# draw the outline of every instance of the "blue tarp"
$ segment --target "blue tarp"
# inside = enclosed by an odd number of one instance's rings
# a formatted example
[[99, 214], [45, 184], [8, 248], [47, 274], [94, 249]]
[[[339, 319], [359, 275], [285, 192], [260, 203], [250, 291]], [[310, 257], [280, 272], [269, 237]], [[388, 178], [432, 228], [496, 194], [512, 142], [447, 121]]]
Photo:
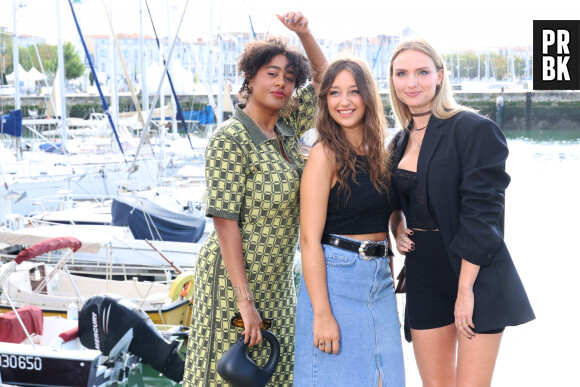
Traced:
[[17, 137], [22, 137], [22, 114], [21, 110], [15, 110], [6, 115], [0, 116], [0, 133], [9, 135]]
[[130, 229], [135, 239], [161, 240], [166, 241], [189, 242], [194, 243], [200, 240], [204, 230], [206, 220], [203, 213], [198, 210], [194, 210], [192, 215], [187, 215], [170, 211], [144, 198], [136, 196], [119, 196], [114, 198], [111, 210], [112, 222], [113, 226], [128, 226]]
[[50, 142], [40, 143], [39, 148], [40, 150], [47, 153], [52, 153], [63, 154], [65, 153], [63, 144], [61, 142], [55, 143]]
[[[214, 115], [212, 107], [209, 105], [203, 109], [198, 111], [183, 111], [183, 115], [185, 120], [194, 121], [198, 121], [202, 124], [214, 124]], [[177, 120], [181, 120], [181, 117], [176, 117]]]

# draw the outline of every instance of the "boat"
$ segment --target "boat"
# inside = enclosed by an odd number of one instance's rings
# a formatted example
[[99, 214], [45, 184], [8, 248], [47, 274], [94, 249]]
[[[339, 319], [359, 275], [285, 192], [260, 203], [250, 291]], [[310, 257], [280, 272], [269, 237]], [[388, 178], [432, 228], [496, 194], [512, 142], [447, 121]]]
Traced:
[[[84, 300], [95, 294], [103, 293], [119, 295], [137, 304], [156, 324], [177, 325], [189, 325], [191, 310], [190, 299], [192, 295], [193, 272], [184, 270], [173, 280], [171, 275], [168, 281], [144, 281], [135, 276], [125, 279], [113, 279], [113, 273], [104, 265], [91, 272], [93, 276], [104, 274], [106, 278], [92, 278], [91, 276], [71, 274], [69, 268], [63, 264], [71, 258], [67, 250], [50, 251], [55, 255], [50, 257], [54, 264], [38, 260], [23, 262], [13, 270], [11, 264], [5, 264], [0, 267], [0, 275], [12, 270], [10, 274], [6, 277], [5, 290], [0, 297], [0, 311], [6, 312], [11, 309], [10, 298], [16, 306], [33, 305], [40, 307], [45, 315], [66, 317], [70, 306], [80, 309]], [[38, 243], [46, 243], [59, 238], [45, 238]], [[34, 257], [48, 256], [48, 251]], [[89, 248], [81, 245], [78, 251]], [[181, 292], [185, 286], [187, 291]]]
[[[201, 247], [200, 243], [140, 240], [134, 239], [128, 227], [124, 226], [89, 225], [40, 225], [36, 227], [26, 227], [18, 230], [0, 229], [0, 240], [2, 256], [6, 255], [11, 256], [26, 246], [61, 235], [67, 235], [72, 236], [83, 241], [84, 248], [77, 253], [69, 266], [74, 273], [83, 273], [82, 267], [86, 267], [86, 273], [95, 275], [107, 271], [112, 274], [130, 277], [137, 276], [162, 277], [169, 281], [175, 273], [174, 267], [185, 269], [193, 269], [196, 256]], [[36, 258], [49, 263], [53, 262], [61, 257], [62, 253], [57, 251]]]
[[[140, 365], [139, 358], [124, 351], [109, 356], [103, 355], [100, 350], [84, 348], [78, 337], [78, 321], [69, 320], [59, 317], [43, 317], [40, 309], [25, 308], [19, 311], [21, 318], [29, 320], [34, 316], [43, 320], [43, 329], [31, 341], [7, 342], [5, 336], [0, 334], [0, 385], [39, 386], [105, 386], [126, 381], [130, 373]], [[10, 314], [0, 315], [0, 325], [4, 333], [9, 324], [19, 329], [13, 310]]]
[[[173, 265], [179, 268], [192, 269], [195, 261], [195, 257], [205, 239], [213, 229], [213, 223], [204, 216], [201, 198], [206, 187], [198, 182], [186, 182], [179, 180], [171, 184], [146, 191], [130, 192], [119, 195], [92, 198], [88, 196], [73, 196], [70, 191], [63, 190], [57, 195], [37, 198], [38, 211], [36, 215], [26, 217], [10, 213], [5, 222], [7, 227], [0, 229], [0, 242], [5, 245], [0, 251], [8, 255], [17, 253], [21, 248], [48, 238], [63, 235], [73, 236], [83, 242], [83, 248], [76, 254], [70, 267], [75, 273], [81, 273], [78, 264], [97, 265], [110, 265], [115, 272], [131, 277], [155, 271], [164, 278]], [[102, 272], [102, 266], [94, 270]]]
[[[0, 288], [3, 296], [9, 300], [12, 310], [0, 317], [0, 383], [34, 386], [103, 386], [125, 381], [130, 371], [140, 364], [138, 356], [129, 354], [126, 348], [119, 347], [105, 355], [99, 350], [85, 348], [79, 340], [79, 324], [77, 320], [44, 316], [39, 306], [29, 305], [16, 309], [8, 295], [4, 286], [5, 282], [20, 264], [31, 257], [25, 251], [12, 262], [4, 265], [0, 278]], [[55, 241], [51, 241], [49, 246], [66, 250], [69, 254], [80, 246], [80, 242], [68, 237]]]
[[[69, 256], [82, 246], [81, 241], [68, 237], [61, 237], [42, 242], [22, 251], [13, 261], [3, 266], [0, 275], [0, 289], [11, 305], [13, 311], [0, 317], [0, 383], [33, 386], [105, 386], [125, 381], [130, 371], [138, 367], [142, 361], [178, 383], [183, 379], [184, 361], [179, 355], [180, 341], [175, 340], [169, 341], [157, 330], [149, 317], [138, 307], [125, 298], [107, 295], [97, 295], [87, 299], [76, 316], [69, 315], [70, 320], [59, 317], [44, 316], [39, 306], [27, 305], [17, 309], [4, 286], [18, 266], [40, 254], [59, 249], [65, 250]], [[49, 279], [38, 284], [50, 284]]]
[[[131, 93], [136, 111], [135, 117], [126, 117], [115, 123], [110, 113], [119, 110], [116, 95], [117, 88], [113, 88], [116, 97], [111, 99], [111, 110], [107, 103], [91, 61], [91, 55], [86, 51], [87, 56], [101, 99], [105, 113], [93, 113], [89, 120], [67, 117], [64, 89], [64, 61], [58, 61], [59, 66], [55, 80], [54, 93], [48, 105], [52, 109], [51, 118], [22, 118], [20, 92], [15, 93], [15, 109], [6, 120], [0, 139], [6, 133], [13, 149], [9, 150], [0, 143], [0, 175], [4, 183], [0, 191], [0, 225], [8, 213], [32, 215], [37, 196], [55, 194], [62, 190], [69, 190], [76, 195], [113, 195], [118, 193], [120, 188], [143, 189], [158, 185], [161, 179], [170, 177], [181, 168], [188, 167], [183, 172], [199, 180], [203, 178], [203, 151], [208, 138], [186, 140], [175, 133], [167, 134], [166, 122], [153, 121], [156, 109], [141, 111], [135, 93]], [[182, 125], [186, 126], [185, 118], [199, 122], [199, 117], [184, 115], [175, 93], [173, 93], [177, 114], [181, 119]], [[38, 139], [30, 140], [22, 138], [22, 127], [36, 135]], [[85, 49], [86, 45], [80, 27], [77, 22], [79, 36]], [[13, 43], [17, 54], [18, 40], [16, 35]], [[141, 113], [147, 113], [148, 121], [147, 127]], [[16, 67], [14, 82], [18, 83], [18, 67]], [[126, 79], [131, 88], [131, 78], [126, 71]], [[143, 131], [140, 141], [135, 135], [139, 131]], [[77, 23], [75, 12], [71, 2], [71, 11]], [[14, 25], [16, 26], [16, 10], [14, 10]], [[142, 147], [146, 139], [149, 145]], [[154, 100], [159, 98], [159, 89]], [[165, 68], [164, 76], [169, 74]]]

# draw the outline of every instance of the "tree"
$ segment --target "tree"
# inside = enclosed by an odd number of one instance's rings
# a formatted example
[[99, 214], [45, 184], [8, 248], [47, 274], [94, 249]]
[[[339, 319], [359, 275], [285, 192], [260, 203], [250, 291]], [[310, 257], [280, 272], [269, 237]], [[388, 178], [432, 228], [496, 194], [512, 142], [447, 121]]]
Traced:
[[13, 72], [12, 63], [12, 40], [11, 38], [2, 36], [2, 38], [0, 42], [1, 47], [3, 47], [4, 54], [3, 58], [0, 58], [0, 60], [3, 59], [3, 63], [4, 67], [3, 70], [5, 74], [9, 74]]
[[495, 77], [498, 80], [503, 80], [507, 73], [507, 57], [504, 56], [498, 53], [494, 53], [490, 55], [490, 60], [492, 65], [494, 69]]
[[478, 58], [476, 54], [472, 53], [466, 53], [461, 55], [460, 61], [461, 67], [461, 71], [462, 77], [472, 79], [476, 79], [477, 77]]
[[[460, 79], [470, 78], [471, 79], [477, 79], [478, 71], [478, 55], [467, 52], [458, 55], [454, 53], [446, 55], [443, 57], [447, 69], [451, 79], [457, 79], [457, 62], [459, 59]], [[479, 64], [480, 68], [480, 76], [484, 78], [485, 66], [485, 61], [488, 60], [488, 65], [490, 66], [489, 75], [498, 80], [506, 78], [510, 73], [508, 67], [508, 57], [500, 53], [490, 53], [486, 58], [486, 54], [480, 54]], [[518, 57], [513, 59], [517, 77], [521, 76], [519, 69], [524, 69], [524, 60]]]
[[[37, 44], [37, 46], [31, 45], [27, 47], [19, 47], [19, 60], [22, 67], [28, 71], [33, 67], [40, 71], [42, 69], [48, 73], [52, 70], [49, 66], [51, 65], [51, 61], [56, 57], [56, 50], [55, 46], [51, 46], [43, 43], [41, 44]], [[40, 67], [38, 57], [42, 63]]]
[[[63, 47], [64, 55], [65, 78], [68, 80], [77, 78], [81, 76], [84, 72], [85, 66], [82, 61], [79, 54], [75, 51], [74, 46], [69, 42], [65, 42]], [[59, 61], [55, 55], [55, 58], [47, 62], [47, 67], [53, 69], [55, 72]]]
[[66, 42], [64, 46], [65, 73], [66, 80], [78, 78], [84, 73], [85, 67], [79, 55], [75, 50], [71, 42]]

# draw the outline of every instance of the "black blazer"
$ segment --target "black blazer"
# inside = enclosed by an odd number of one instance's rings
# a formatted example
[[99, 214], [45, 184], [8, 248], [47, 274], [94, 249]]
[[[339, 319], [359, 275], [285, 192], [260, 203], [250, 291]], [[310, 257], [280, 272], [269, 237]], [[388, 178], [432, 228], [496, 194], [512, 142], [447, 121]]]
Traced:
[[[431, 116], [421, 147], [417, 167], [418, 189], [426, 200], [430, 215], [437, 221], [452, 265], [459, 278], [462, 258], [481, 267], [474, 286], [475, 304], [473, 316], [476, 332], [492, 330], [507, 326], [517, 325], [533, 320], [535, 316], [503, 238], [504, 229], [503, 224], [505, 200], [505, 191], [511, 179], [505, 171], [505, 164], [508, 154], [507, 142], [500, 129], [493, 121], [473, 112], [461, 112], [450, 118], [444, 120]], [[394, 168], [399, 164], [409, 140], [409, 131], [400, 131], [391, 142]], [[399, 192], [399, 197], [403, 213], [409, 208], [405, 197]]]

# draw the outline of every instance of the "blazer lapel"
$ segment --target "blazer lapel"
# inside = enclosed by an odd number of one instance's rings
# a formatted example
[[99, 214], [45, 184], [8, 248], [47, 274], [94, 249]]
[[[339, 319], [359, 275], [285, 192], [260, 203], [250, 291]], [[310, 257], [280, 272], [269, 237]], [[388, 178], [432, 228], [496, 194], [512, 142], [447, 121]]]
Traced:
[[393, 166], [394, 170], [398, 168], [398, 165], [403, 156], [405, 150], [409, 139], [409, 133], [407, 130], [401, 129], [401, 133], [400, 137], [396, 143], [396, 147], [395, 151], [394, 156], [395, 165]]
[[429, 121], [427, 129], [422, 143], [417, 165], [418, 187], [419, 191], [424, 198], [427, 198], [427, 171], [429, 163], [432, 158], [443, 133], [444, 120], [439, 119], [432, 115]]

